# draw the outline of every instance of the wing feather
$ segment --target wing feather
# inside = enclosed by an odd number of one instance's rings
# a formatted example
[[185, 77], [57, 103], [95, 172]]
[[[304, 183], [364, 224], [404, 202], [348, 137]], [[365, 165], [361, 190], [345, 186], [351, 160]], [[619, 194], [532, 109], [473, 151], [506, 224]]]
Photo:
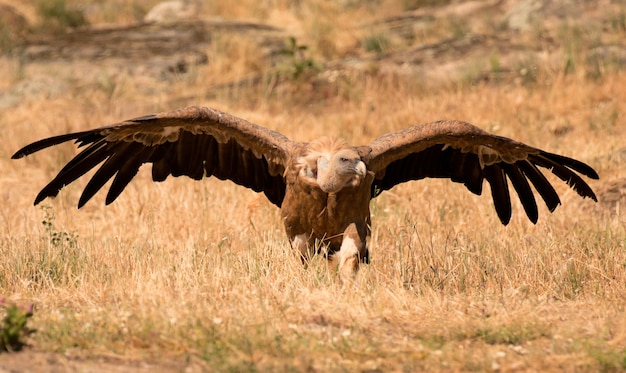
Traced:
[[106, 152], [102, 150], [108, 145], [104, 142], [100, 141], [92, 144], [81, 152], [66, 165], [53, 180], [42, 189], [35, 199], [35, 205], [39, 203], [47, 197], [55, 197], [64, 186], [74, 181], [99, 164], [107, 157]]
[[134, 143], [123, 143], [116, 147], [116, 151], [108, 157], [88, 182], [79, 199], [78, 207], [81, 207], [90, 199], [119, 171], [129, 163], [136, 163], [137, 158], [134, 152], [141, 151], [141, 145]]
[[507, 175], [519, 197], [523, 207], [529, 219], [534, 223], [536, 223], [538, 219], [538, 207], [532, 190], [528, 181], [522, 172], [520, 168], [506, 163], [502, 163], [501, 166]]
[[[74, 140], [88, 136], [93, 132], [91, 131], [83, 131], [81, 132], [71, 133], [52, 137], [43, 139], [32, 143], [22, 148], [15, 153], [12, 157], [12, 159], [18, 159], [43, 149], [66, 142], [72, 140]], [[84, 146], [84, 143], [78, 146]], [[78, 143], [81, 140], [77, 140]]]
[[531, 182], [546, 204], [550, 212], [552, 212], [561, 204], [560, 197], [545, 175], [539, 170], [535, 164], [528, 162], [520, 162], [516, 165], [522, 170], [524, 174]]
[[142, 147], [138, 149], [132, 149], [133, 151], [132, 157], [130, 157], [129, 161], [122, 163], [117, 172], [107, 194], [105, 202], [107, 205], [113, 202], [123, 191], [132, 179], [138, 172], [141, 165], [147, 162], [155, 150], [153, 147]]
[[482, 194], [482, 181], [486, 179], [490, 186], [496, 212], [503, 224], [507, 224], [511, 216], [511, 201], [507, 178], [511, 182], [529, 219], [534, 223], [538, 217], [536, 201], [529, 182], [533, 185], [551, 212], [561, 203], [555, 189], [537, 167], [545, 168], [572, 187], [580, 196], [597, 200], [593, 190], [577, 173], [581, 174], [593, 179], [598, 179], [598, 175], [590, 166], [571, 158], [547, 152], [507, 138], [488, 133], [466, 122], [454, 121], [440, 121], [415, 126], [379, 137], [370, 144], [368, 150], [361, 146], [360, 151], [370, 171], [374, 172], [375, 178], [372, 188], [372, 197], [402, 182], [427, 178], [448, 178], [452, 181], [462, 183], [473, 193]]
[[47, 197], [55, 197], [64, 186], [74, 181], [101, 163], [100, 167], [86, 186], [79, 200], [79, 207], [83, 206], [109, 180], [114, 177], [106, 199], [107, 204], [115, 200], [137, 173], [143, 163], [153, 164], [152, 175], [153, 181], [164, 181], [169, 175], [178, 176], [185, 175], [197, 180], [212, 175], [224, 180], [231, 180], [238, 184], [266, 194], [272, 203], [281, 206], [285, 191], [284, 172], [294, 143], [278, 132], [265, 128], [211, 108], [203, 107], [189, 107], [175, 111], [144, 116], [105, 127], [57, 136], [37, 141], [22, 148], [13, 155], [15, 159], [70, 140], [75, 140], [79, 148], [84, 147], [37, 196], [35, 205]]
[[565, 182], [582, 197], [589, 197], [596, 201], [598, 201], [593, 191], [578, 174], [571, 172], [570, 167], [582, 173], [587, 176], [598, 179], [598, 175], [590, 167], [587, 171], [588, 166], [573, 159], [546, 152], [532, 158], [537, 165], [550, 169], [552, 173]]
[[489, 182], [495, 209], [499, 218], [504, 225], [508, 224], [511, 218], [512, 210], [510, 195], [506, 175], [504, 171], [500, 165], [493, 165], [493, 166], [485, 168], [485, 178]]

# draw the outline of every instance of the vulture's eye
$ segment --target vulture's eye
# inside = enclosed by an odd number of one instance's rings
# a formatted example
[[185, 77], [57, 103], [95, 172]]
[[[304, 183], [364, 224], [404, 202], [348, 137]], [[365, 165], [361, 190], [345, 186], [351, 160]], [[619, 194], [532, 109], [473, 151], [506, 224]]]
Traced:
[[341, 157], [340, 160], [342, 163], [348, 163], [349, 161], [349, 159], [345, 157]]

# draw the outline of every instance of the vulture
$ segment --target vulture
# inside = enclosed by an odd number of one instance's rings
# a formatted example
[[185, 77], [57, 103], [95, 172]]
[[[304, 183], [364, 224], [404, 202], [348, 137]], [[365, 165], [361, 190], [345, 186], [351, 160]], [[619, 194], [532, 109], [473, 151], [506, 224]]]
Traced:
[[282, 134], [212, 108], [195, 106], [168, 112], [144, 116], [103, 127], [51, 137], [37, 141], [18, 150], [12, 158], [17, 159], [51, 146], [74, 140], [81, 151], [60, 170], [57, 176], [46, 185], [36, 197], [34, 204], [58, 194], [61, 189], [100, 164], [77, 201], [79, 209], [112, 178], [105, 204], [113, 202], [137, 173], [143, 163], [152, 163], [152, 180], [163, 181], [168, 177], [184, 175], [196, 180], [212, 176], [264, 193], [270, 202], [279, 207], [289, 241], [293, 249], [306, 262], [322, 246], [329, 261], [335, 265], [342, 280], [349, 280], [357, 273], [360, 263], [369, 263], [367, 240], [371, 232], [369, 203], [374, 197], [400, 183], [427, 178], [445, 178], [464, 185], [472, 193], [481, 195], [485, 179], [488, 183], [497, 215], [504, 225], [509, 223], [512, 211], [509, 183], [513, 186], [529, 219], [535, 224], [538, 218], [538, 208], [532, 186], [552, 213], [560, 203], [559, 196], [543, 172], [550, 171], [584, 198], [597, 199], [592, 189], [580, 175], [597, 180], [599, 175], [588, 165], [575, 159], [541, 150], [513, 140], [488, 133], [471, 124], [461, 121], [446, 120], [417, 125], [378, 137], [368, 145], [354, 147], [341, 138], [324, 137], [307, 143], [292, 141]]

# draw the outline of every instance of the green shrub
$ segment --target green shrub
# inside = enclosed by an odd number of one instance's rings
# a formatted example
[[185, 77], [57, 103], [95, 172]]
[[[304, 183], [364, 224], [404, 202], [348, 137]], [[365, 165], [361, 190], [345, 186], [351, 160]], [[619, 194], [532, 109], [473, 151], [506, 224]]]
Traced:
[[33, 309], [32, 305], [25, 309], [14, 304], [7, 304], [3, 298], [0, 302], [0, 308], [2, 308], [4, 312], [4, 316], [0, 330], [0, 351], [20, 351], [26, 344], [24, 339], [36, 331], [34, 329], [30, 329], [27, 325], [28, 320], [33, 316]]

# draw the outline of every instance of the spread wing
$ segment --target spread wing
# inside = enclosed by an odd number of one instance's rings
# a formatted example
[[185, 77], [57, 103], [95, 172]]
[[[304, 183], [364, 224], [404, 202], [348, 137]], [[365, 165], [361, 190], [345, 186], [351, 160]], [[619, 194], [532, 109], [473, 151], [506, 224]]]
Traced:
[[564, 181], [582, 197], [589, 197], [597, 201], [594, 192], [578, 173], [594, 179], [600, 178], [590, 166], [574, 159], [540, 150], [510, 139], [490, 134], [468, 123], [457, 121], [440, 121], [416, 126], [379, 137], [367, 147], [361, 148], [369, 170], [375, 172], [375, 178], [372, 188], [372, 197], [402, 182], [427, 178], [448, 178], [455, 182], [463, 183], [470, 191], [478, 195], [482, 193], [483, 180], [486, 179], [490, 185], [495, 208], [502, 223], [507, 225], [511, 216], [511, 202], [508, 183], [512, 184], [519, 197], [527, 215], [534, 224], [538, 218], [538, 212], [534, 194], [530, 186], [532, 184], [551, 212], [561, 203], [558, 194], [539, 168], [545, 168]]
[[207, 176], [214, 176], [223, 180], [227, 179], [258, 192], [264, 192], [270, 201], [278, 206], [282, 203], [286, 187], [283, 178], [285, 167], [292, 142], [281, 134], [219, 111], [204, 107], [189, 107], [180, 110], [141, 117], [109, 126], [44, 139], [26, 146], [15, 153], [12, 158], [16, 159], [48, 147], [72, 140], [83, 150], [65, 165], [54, 179], [43, 188], [35, 200], [35, 205], [47, 197], [55, 197], [62, 188], [102, 163], [85, 188], [79, 200], [79, 209], [109, 180], [114, 178], [106, 198], [107, 205], [114, 201], [137, 173], [140, 166], [145, 163], [152, 163], [152, 177], [154, 181], [164, 181], [169, 175], [178, 176], [185, 175], [197, 180]]

